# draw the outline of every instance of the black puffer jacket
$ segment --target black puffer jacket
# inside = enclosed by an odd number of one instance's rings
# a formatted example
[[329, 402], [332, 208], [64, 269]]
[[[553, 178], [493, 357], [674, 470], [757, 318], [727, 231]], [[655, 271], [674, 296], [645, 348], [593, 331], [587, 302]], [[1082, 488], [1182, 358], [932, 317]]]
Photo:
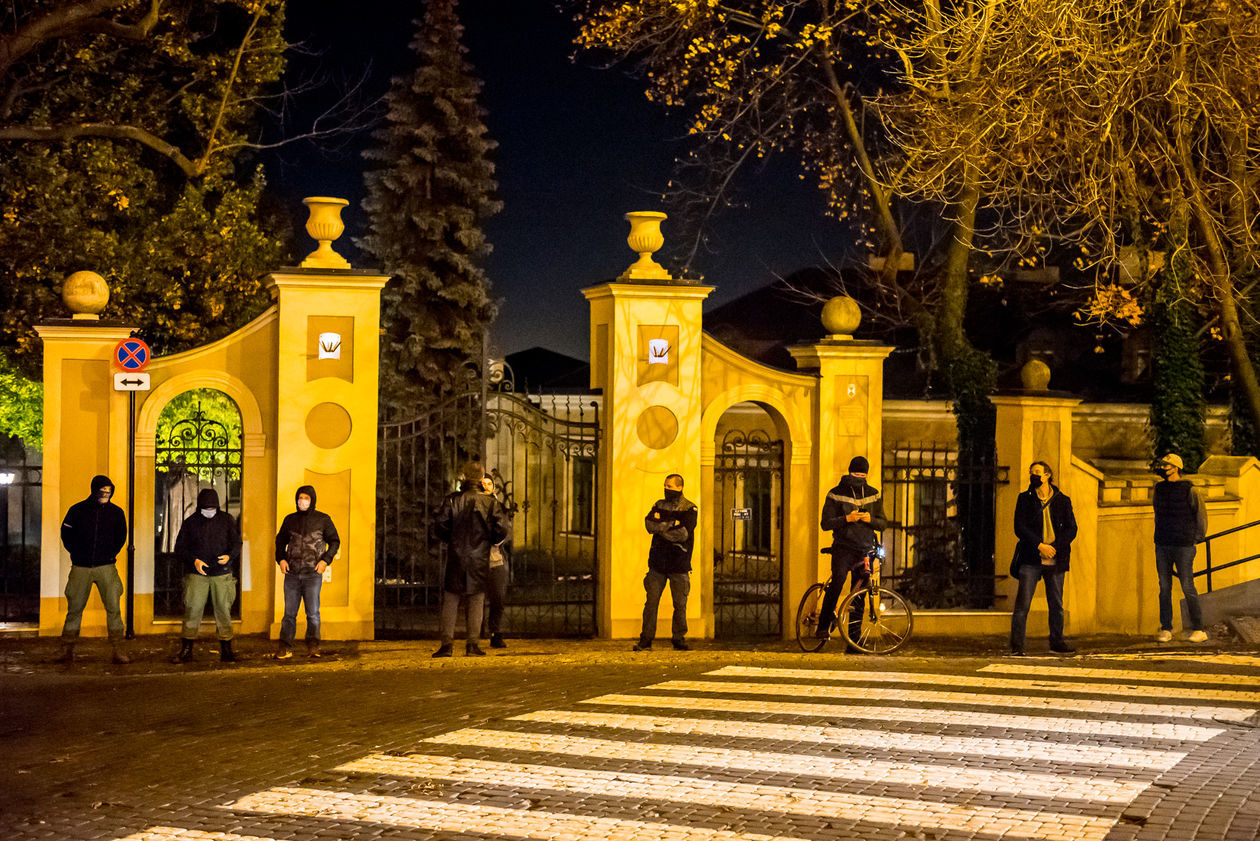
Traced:
[[[239, 563], [242, 541], [238, 524], [232, 516], [220, 508], [217, 492], [212, 489], [204, 489], [199, 492], [197, 500], [197, 511], [184, 520], [176, 541], [175, 552], [183, 562], [188, 573], [198, 573], [194, 561], [198, 558], [207, 565], [204, 575], [215, 576], [232, 573]], [[202, 509], [215, 509], [214, 517], [207, 518], [201, 513]], [[225, 554], [230, 559], [225, 563], [219, 563], [219, 558]]]
[[[862, 480], [846, 474], [839, 484], [828, 492], [821, 515], [821, 529], [833, 532], [833, 557], [851, 557], [859, 553], [865, 553], [876, 543], [875, 532], [883, 530], [887, 525], [883, 510], [880, 492]], [[870, 522], [861, 521], [849, 522], [846, 515], [857, 510], [870, 513]]]
[[340, 537], [331, 519], [327, 514], [316, 510], [316, 494], [313, 486], [302, 486], [295, 492], [295, 505], [298, 496], [305, 494], [311, 498], [310, 508], [304, 512], [299, 510], [286, 516], [282, 523], [276, 538], [276, 562], [288, 561], [290, 574], [314, 573], [320, 560], [331, 565], [340, 547]]
[[103, 503], [96, 501], [97, 492], [105, 486], [113, 487], [113, 482], [107, 476], [97, 475], [91, 481], [91, 492], [88, 498], [72, 505], [68, 511], [61, 527], [61, 539], [75, 566], [92, 567], [115, 563], [118, 554], [126, 544], [127, 532], [126, 516], [120, 507], [109, 501]]
[[449, 545], [444, 576], [444, 590], [451, 593], [474, 594], [485, 592], [489, 576], [489, 558], [491, 546], [508, 538], [508, 516], [504, 507], [493, 494], [484, 493], [477, 487], [466, 484], [461, 492], [449, 494], [443, 501], [434, 526], [437, 536]]
[[645, 518], [645, 527], [652, 537], [648, 561], [649, 569], [666, 575], [690, 571], [698, 513], [697, 506], [680, 494], [676, 500], [659, 499]]

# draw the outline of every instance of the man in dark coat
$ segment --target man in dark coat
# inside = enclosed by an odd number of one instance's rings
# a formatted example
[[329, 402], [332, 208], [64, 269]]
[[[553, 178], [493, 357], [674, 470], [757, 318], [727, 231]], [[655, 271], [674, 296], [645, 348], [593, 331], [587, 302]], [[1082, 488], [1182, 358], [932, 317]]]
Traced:
[[1193, 573], [1196, 545], [1205, 538], [1207, 525], [1206, 510], [1192, 483], [1180, 475], [1184, 465], [1180, 456], [1170, 452], [1155, 463], [1154, 470], [1163, 478], [1153, 486], [1155, 560], [1159, 585], [1158, 597], [1160, 628], [1156, 638], [1160, 643], [1172, 640], [1172, 578], [1176, 573], [1185, 599], [1191, 627], [1184, 632], [1188, 642], [1206, 642], [1207, 638]]
[[312, 486], [303, 485], [295, 493], [296, 512], [286, 515], [276, 537], [276, 561], [284, 575], [283, 585], [285, 610], [281, 625], [277, 659], [291, 658], [296, 634], [296, 620], [299, 604], [304, 603], [306, 615], [306, 641], [309, 657], [320, 657], [320, 594], [324, 572], [336, 557], [340, 546], [340, 537], [330, 517], [316, 509], [316, 492]]
[[490, 580], [490, 548], [508, 537], [508, 518], [504, 507], [494, 495], [482, 492], [482, 480], [485, 474], [479, 462], [468, 462], [462, 472], [460, 490], [447, 496], [443, 501], [435, 523], [436, 536], [448, 544], [440, 622], [441, 644], [434, 657], [452, 657], [454, 633], [461, 599], [466, 603], [466, 655], [481, 656], [485, 653], [478, 645], [487, 588]]
[[[821, 606], [817, 635], [822, 638], [829, 638], [837, 603], [847, 580], [851, 579], [852, 591], [867, 585], [870, 575], [867, 560], [877, 542], [876, 533], [887, 526], [880, 492], [866, 481], [870, 464], [865, 457], [857, 456], [850, 460], [848, 473], [828, 493], [823, 505], [820, 528], [833, 533], [831, 552], [831, 579]], [[860, 616], [852, 616], [850, 623], [860, 622]]]
[[1053, 485], [1053, 475], [1048, 464], [1037, 460], [1029, 468], [1029, 489], [1019, 494], [1014, 515], [1014, 529], [1018, 542], [1009, 573], [1018, 579], [1019, 586], [1012, 612], [1010, 646], [1012, 656], [1023, 656], [1027, 615], [1039, 581], [1044, 581], [1048, 611], [1050, 649], [1061, 654], [1075, 651], [1064, 638], [1063, 588], [1065, 575], [1069, 568], [1071, 544], [1078, 532], [1070, 498]]
[[200, 491], [197, 497], [197, 510], [182, 522], [175, 546], [175, 552], [185, 566], [184, 589], [185, 614], [180, 650], [172, 662], [180, 663], [192, 660], [194, 643], [198, 633], [207, 598], [211, 599], [220, 649], [220, 657], [222, 662], [236, 662], [232, 647], [233, 631], [231, 608], [236, 598], [236, 582], [234, 570], [239, 563], [242, 541], [238, 524], [232, 516], [221, 509], [217, 492], [208, 488]]
[[650, 651], [655, 637], [659, 602], [667, 582], [670, 590], [673, 607], [671, 638], [675, 650], [690, 650], [685, 638], [687, 631], [686, 610], [690, 587], [689, 575], [698, 513], [698, 507], [683, 496], [684, 481], [680, 474], [670, 474], [664, 481], [664, 498], [657, 501], [645, 518], [645, 527], [652, 536], [648, 559], [648, 571], [644, 579], [646, 595], [640, 637], [633, 650]]
[[91, 491], [87, 498], [70, 506], [61, 527], [61, 541], [70, 555], [72, 564], [65, 592], [68, 608], [61, 639], [62, 651], [56, 662], [73, 662], [75, 645], [79, 637], [83, 613], [90, 595], [92, 586], [96, 586], [106, 612], [108, 633], [113, 649], [113, 662], [123, 664], [131, 661], [123, 649], [125, 627], [119, 607], [123, 586], [115, 565], [118, 552], [125, 546], [127, 537], [127, 524], [124, 512], [110, 501], [114, 491], [114, 485], [108, 476], [98, 475], [91, 480]]

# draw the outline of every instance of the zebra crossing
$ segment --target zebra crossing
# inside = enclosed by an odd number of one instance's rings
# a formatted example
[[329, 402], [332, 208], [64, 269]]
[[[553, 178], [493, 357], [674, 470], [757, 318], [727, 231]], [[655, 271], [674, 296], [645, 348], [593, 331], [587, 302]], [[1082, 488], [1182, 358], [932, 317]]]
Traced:
[[594, 696], [559, 709], [537, 710], [428, 737], [406, 753], [373, 753], [336, 767], [320, 778], [258, 791], [217, 807], [222, 825], [152, 826], [117, 841], [277, 841], [313, 837], [500, 838], [504, 839], [713, 841], [900, 837], [1038, 839], [1046, 841], [1104, 841], [1135, 798], [1205, 743], [1254, 724], [1260, 707], [1260, 674], [1147, 671], [1139, 668], [995, 663], [967, 673], [722, 666], [695, 679], [667, 680], [630, 692]]

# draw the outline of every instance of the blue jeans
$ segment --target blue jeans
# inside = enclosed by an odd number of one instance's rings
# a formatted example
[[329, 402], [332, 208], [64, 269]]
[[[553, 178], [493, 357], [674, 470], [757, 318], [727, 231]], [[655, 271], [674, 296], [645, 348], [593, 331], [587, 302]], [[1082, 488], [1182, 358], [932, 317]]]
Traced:
[[1027, 616], [1039, 581], [1045, 581], [1045, 594], [1048, 608], [1049, 638], [1052, 645], [1064, 643], [1063, 587], [1065, 572], [1055, 572], [1054, 567], [1037, 564], [1022, 564], [1016, 570], [1019, 586], [1012, 614], [1010, 646], [1013, 651], [1020, 651], [1024, 648]]
[[1155, 546], [1155, 555], [1159, 586], [1159, 617], [1161, 630], [1172, 630], [1172, 605], [1171, 594], [1173, 573], [1176, 572], [1188, 608], [1191, 630], [1203, 630], [1202, 616], [1193, 575], [1193, 567], [1196, 550], [1195, 546]]
[[687, 601], [690, 588], [690, 578], [688, 572], [665, 574], [649, 569], [644, 579], [646, 597], [639, 645], [649, 646], [655, 638], [659, 602], [667, 582], [670, 590], [673, 608], [671, 635], [674, 643], [682, 643], [688, 630], [686, 615]]
[[291, 647], [294, 643], [296, 632], [296, 620], [299, 604], [304, 601], [307, 624], [305, 640], [309, 643], [318, 643], [320, 639], [320, 592], [322, 584], [322, 575], [312, 572], [299, 574], [286, 574], [283, 583], [285, 610], [280, 629], [280, 640]]

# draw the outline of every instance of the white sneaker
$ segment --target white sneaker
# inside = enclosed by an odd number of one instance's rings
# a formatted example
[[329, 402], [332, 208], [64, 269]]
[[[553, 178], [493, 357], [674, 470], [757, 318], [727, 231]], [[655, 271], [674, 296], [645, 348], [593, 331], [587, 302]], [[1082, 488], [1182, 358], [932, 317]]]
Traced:
[[1186, 641], [1193, 643], [1200, 643], [1208, 640], [1208, 635], [1202, 630], [1195, 630], [1186, 635]]
[[1161, 643], [1166, 642], [1170, 642], [1172, 639], [1172, 633], [1170, 630], [1162, 629], [1156, 634], [1156, 640]]

